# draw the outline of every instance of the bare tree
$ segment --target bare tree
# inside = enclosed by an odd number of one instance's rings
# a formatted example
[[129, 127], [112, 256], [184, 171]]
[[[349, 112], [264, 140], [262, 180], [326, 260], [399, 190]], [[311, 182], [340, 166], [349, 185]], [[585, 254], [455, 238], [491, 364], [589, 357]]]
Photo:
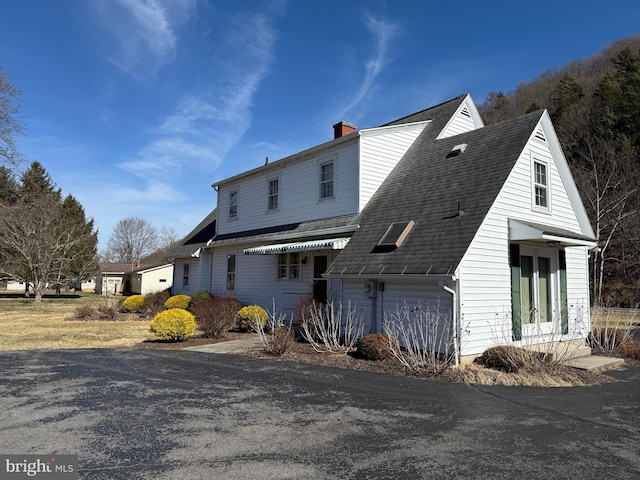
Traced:
[[0, 66], [0, 164], [5, 163], [13, 167], [18, 166], [22, 160], [22, 156], [18, 151], [15, 142], [15, 135], [23, 133], [24, 127], [18, 117], [20, 110], [19, 99], [20, 95], [20, 91], [12, 85], [8, 77]]
[[90, 231], [83, 232], [79, 229], [71, 227], [64, 222], [64, 214], [61, 203], [52, 203], [45, 196], [25, 202], [18, 202], [12, 205], [0, 203], [0, 229], [3, 234], [0, 243], [0, 275], [13, 280], [26, 282], [32, 285], [35, 295], [35, 301], [40, 302], [45, 291], [50, 282], [59, 282], [70, 263], [75, 260], [75, 250], [91, 241], [94, 233]]
[[138, 217], [129, 217], [119, 221], [115, 226], [109, 239], [107, 249], [109, 253], [109, 257], [118, 262], [133, 263], [145, 256], [150, 254], [158, 248], [158, 231], [149, 221]]

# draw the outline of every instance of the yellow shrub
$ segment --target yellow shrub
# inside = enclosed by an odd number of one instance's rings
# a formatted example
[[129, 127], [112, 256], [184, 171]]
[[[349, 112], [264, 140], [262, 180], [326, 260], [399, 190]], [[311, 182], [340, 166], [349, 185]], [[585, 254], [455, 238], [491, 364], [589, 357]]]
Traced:
[[254, 330], [257, 323], [263, 328], [266, 326], [268, 318], [267, 312], [261, 307], [253, 305], [253, 306], [242, 307], [236, 315], [236, 327], [240, 330], [246, 331]]
[[190, 296], [184, 295], [175, 295], [166, 300], [164, 304], [165, 308], [170, 309], [172, 308], [187, 309], [191, 300]]
[[159, 339], [174, 341], [182, 341], [193, 335], [196, 329], [195, 317], [189, 312], [183, 309], [171, 308], [156, 315], [150, 323], [150, 329]]
[[127, 297], [124, 301], [122, 305], [122, 310], [126, 312], [139, 312], [143, 310], [145, 306], [145, 298], [141, 295], [134, 295]]

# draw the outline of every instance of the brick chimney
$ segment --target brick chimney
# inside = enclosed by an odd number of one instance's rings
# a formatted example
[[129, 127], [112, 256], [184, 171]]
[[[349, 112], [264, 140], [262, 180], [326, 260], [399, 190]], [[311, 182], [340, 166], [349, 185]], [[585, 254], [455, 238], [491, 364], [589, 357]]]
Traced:
[[334, 125], [333, 124], [334, 134], [334, 139], [336, 139], [349, 134], [356, 132], [357, 128], [356, 125], [343, 121], [341, 121]]

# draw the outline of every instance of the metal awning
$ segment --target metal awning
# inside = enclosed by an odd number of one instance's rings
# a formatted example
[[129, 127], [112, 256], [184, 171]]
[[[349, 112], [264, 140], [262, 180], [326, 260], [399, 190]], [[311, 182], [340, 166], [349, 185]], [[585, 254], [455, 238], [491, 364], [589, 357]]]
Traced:
[[595, 239], [561, 228], [524, 221], [509, 219], [508, 223], [509, 227], [509, 237], [510, 241], [534, 241], [543, 242], [560, 246], [580, 246], [595, 247], [597, 244]]
[[249, 255], [270, 255], [284, 253], [290, 253], [306, 251], [329, 250], [340, 250], [344, 248], [350, 239], [350, 237], [337, 238], [288, 243], [272, 244], [249, 248], [243, 250], [244, 254]]

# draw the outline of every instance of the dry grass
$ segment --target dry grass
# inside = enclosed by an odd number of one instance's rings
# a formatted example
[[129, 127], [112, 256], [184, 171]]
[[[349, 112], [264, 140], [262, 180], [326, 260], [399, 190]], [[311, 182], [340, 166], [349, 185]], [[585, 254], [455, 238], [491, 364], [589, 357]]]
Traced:
[[33, 299], [15, 298], [0, 298], [0, 350], [53, 349], [129, 347], [152, 337], [148, 320], [133, 319], [122, 321], [104, 321], [68, 320], [74, 317], [76, 308], [83, 305], [91, 305], [95, 307], [105, 303], [104, 298], [93, 294], [83, 294], [79, 297], [63, 296], [59, 298], [45, 298], [41, 304], [34, 303]]

